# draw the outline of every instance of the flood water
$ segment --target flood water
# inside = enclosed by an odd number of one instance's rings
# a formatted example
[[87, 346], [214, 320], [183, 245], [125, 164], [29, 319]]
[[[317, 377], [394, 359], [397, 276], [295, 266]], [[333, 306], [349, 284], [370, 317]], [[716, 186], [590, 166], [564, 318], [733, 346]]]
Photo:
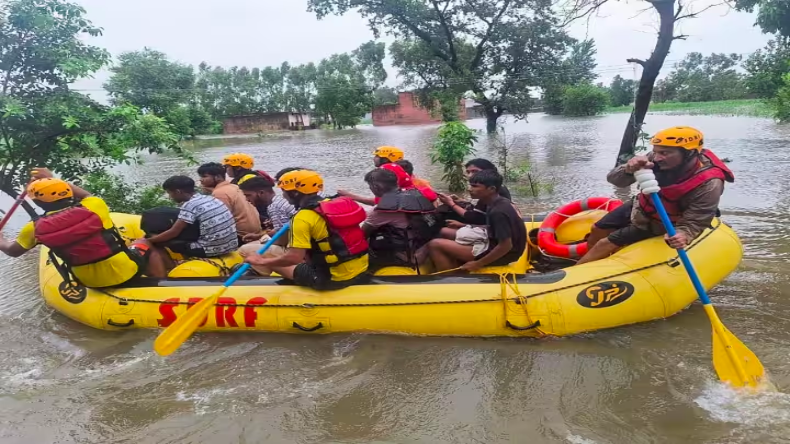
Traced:
[[[670, 319], [567, 338], [535, 340], [434, 338], [369, 335], [198, 334], [167, 359], [151, 351], [156, 331], [102, 332], [77, 324], [47, 308], [39, 296], [35, 254], [17, 260], [1, 257], [0, 318], [0, 443], [492, 443], [778, 443], [790, 440], [790, 394], [739, 395], [719, 384], [711, 365], [711, 327], [699, 303]], [[761, 119], [649, 115], [646, 132], [684, 123], [704, 131], [708, 148], [731, 160], [737, 183], [728, 186], [721, 205], [725, 221], [734, 227], [744, 241], [745, 259], [737, 272], [710, 293], [724, 324], [758, 355], [780, 390], [790, 393], [790, 187], [787, 174], [790, 129]], [[513, 194], [524, 212], [545, 212], [570, 200], [597, 195], [616, 195], [604, 178], [615, 157], [627, 115], [572, 120], [533, 115], [528, 123], [507, 124], [517, 163], [529, 159], [537, 175], [554, 184], [554, 192], [537, 198]], [[441, 173], [430, 166], [427, 152], [437, 127], [364, 128], [337, 132], [315, 131], [261, 139], [202, 142], [195, 150], [200, 160], [220, 160], [223, 153], [243, 150], [253, 155], [270, 174], [285, 166], [313, 167], [325, 175], [329, 191], [339, 188], [364, 191], [363, 173], [371, 169], [371, 149], [384, 144], [404, 147], [418, 174], [439, 183]], [[128, 177], [156, 184], [172, 174], [195, 171], [176, 157], [147, 157], [145, 164], [126, 171]], [[489, 140], [482, 134], [477, 154], [491, 158]], [[26, 219], [19, 213], [5, 233], [9, 237]], [[485, 123], [478, 119], [469, 124], [481, 129]]]

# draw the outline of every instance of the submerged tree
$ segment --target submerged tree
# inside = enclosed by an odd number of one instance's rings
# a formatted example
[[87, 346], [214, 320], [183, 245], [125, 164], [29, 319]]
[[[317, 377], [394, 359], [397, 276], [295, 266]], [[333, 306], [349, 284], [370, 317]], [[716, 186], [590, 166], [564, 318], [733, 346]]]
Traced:
[[[330, 15], [339, 15], [355, 9], [367, 19], [372, 30], [378, 36], [383, 30], [406, 42], [409, 46], [402, 49], [427, 55], [422, 75], [406, 70], [405, 75], [413, 74], [412, 79], [423, 83], [421, 87], [435, 87], [432, 79], [439, 79], [447, 90], [470, 92], [475, 100], [482, 105], [487, 119], [488, 132], [495, 132], [498, 118], [506, 111], [520, 116], [529, 112], [529, 88], [538, 85], [541, 72], [556, 65], [570, 39], [562, 28], [549, 0], [501, 0], [479, 1], [457, 0], [309, 0], [307, 8], [321, 18]], [[409, 58], [416, 60], [412, 53]]]

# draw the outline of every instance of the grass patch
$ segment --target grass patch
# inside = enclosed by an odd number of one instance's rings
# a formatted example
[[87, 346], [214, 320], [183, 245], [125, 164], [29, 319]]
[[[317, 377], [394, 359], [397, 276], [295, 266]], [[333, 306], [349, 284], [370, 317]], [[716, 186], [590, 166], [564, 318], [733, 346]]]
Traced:
[[[763, 100], [757, 99], [744, 99], [742, 100], [716, 101], [710, 102], [675, 102], [651, 103], [649, 112], [659, 112], [672, 114], [701, 115], [742, 116], [771, 118], [773, 115], [773, 110]], [[609, 107], [603, 112], [608, 113], [630, 113], [632, 109], [631, 105], [622, 107]]]

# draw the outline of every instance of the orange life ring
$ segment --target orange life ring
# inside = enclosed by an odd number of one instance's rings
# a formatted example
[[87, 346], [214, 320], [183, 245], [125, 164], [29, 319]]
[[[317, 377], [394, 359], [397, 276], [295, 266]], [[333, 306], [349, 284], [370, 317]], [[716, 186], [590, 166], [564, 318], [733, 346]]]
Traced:
[[559, 208], [547, 216], [544, 220], [539, 229], [538, 238], [538, 246], [546, 253], [552, 256], [568, 258], [580, 258], [588, 251], [587, 242], [570, 245], [565, 245], [558, 242], [555, 233], [557, 228], [569, 217], [584, 211], [599, 209], [611, 211], [623, 205], [622, 200], [606, 197], [594, 197], [571, 202]]

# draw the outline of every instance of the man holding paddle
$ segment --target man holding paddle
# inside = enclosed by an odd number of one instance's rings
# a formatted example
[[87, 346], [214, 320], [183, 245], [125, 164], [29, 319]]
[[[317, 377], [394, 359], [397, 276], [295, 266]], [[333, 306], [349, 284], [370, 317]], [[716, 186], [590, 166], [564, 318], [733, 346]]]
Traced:
[[703, 134], [692, 127], [674, 127], [659, 132], [652, 139], [653, 151], [646, 156], [637, 156], [611, 171], [607, 177], [610, 183], [624, 188], [636, 182], [635, 173], [643, 168], [652, 170], [661, 188], [659, 196], [671, 220], [677, 228], [677, 233], [671, 236], [665, 234], [657, 209], [650, 199], [641, 193], [632, 201], [609, 213], [596, 223], [588, 239], [589, 251], [577, 264], [582, 264], [606, 258], [620, 248], [656, 236], [664, 235], [669, 246], [673, 248], [684, 248], [707, 228], [716, 214], [725, 182], [734, 182], [734, 174], [718, 157], [703, 147]]

